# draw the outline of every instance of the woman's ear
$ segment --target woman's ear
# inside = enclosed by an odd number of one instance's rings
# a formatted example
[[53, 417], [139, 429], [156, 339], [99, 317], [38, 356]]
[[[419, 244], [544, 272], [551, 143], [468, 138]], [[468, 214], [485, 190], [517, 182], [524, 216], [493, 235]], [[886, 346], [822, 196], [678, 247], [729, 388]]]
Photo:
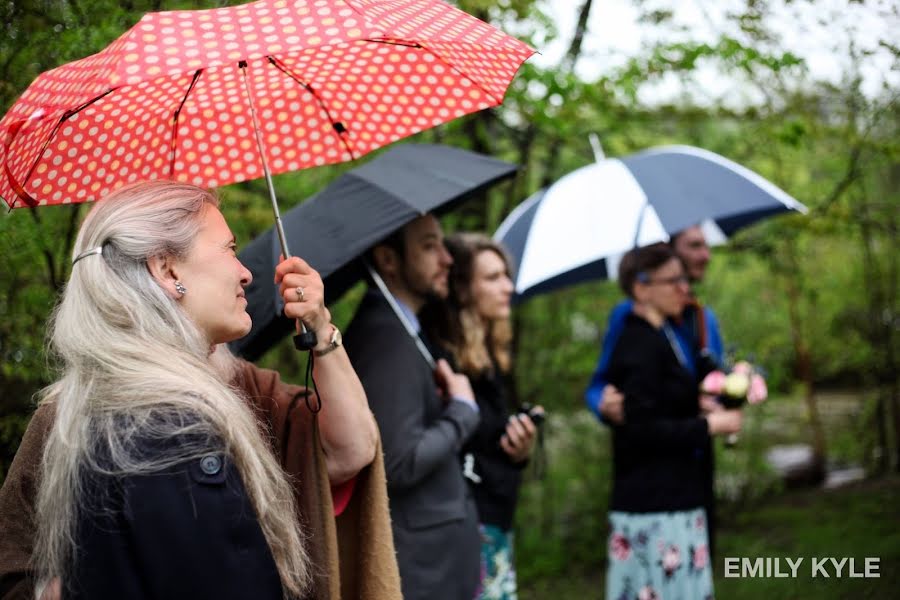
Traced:
[[649, 286], [640, 281], [635, 281], [632, 288], [632, 293], [633, 297], [636, 302], [644, 303], [647, 299], [647, 293], [649, 289]]
[[154, 256], [147, 259], [147, 268], [151, 275], [157, 282], [160, 286], [171, 298], [176, 299], [180, 298], [182, 294], [177, 291], [176, 284], [179, 280], [176, 270], [174, 259], [170, 256]]

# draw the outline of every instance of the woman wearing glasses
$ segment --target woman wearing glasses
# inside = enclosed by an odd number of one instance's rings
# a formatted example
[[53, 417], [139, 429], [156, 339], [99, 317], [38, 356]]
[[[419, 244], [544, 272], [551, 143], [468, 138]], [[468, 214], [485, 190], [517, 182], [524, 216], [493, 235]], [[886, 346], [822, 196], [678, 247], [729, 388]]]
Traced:
[[680, 317], [689, 298], [688, 280], [681, 262], [667, 244], [656, 244], [631, 251], [620, 263], [619, 284], [633, 302], [632, 312], [628, 315], [610, 361], [609, 381], [624, 393], [624, 424], [613, 427], [614, 478], [610, 510], [609, 566], [607, 576], [607, 598], [711, 598], [713, 594], [704, 499], [705, 481], [702, 458], [697, 449], [706, 447], [709, 436], [737, 432], [741, 426], [740, 411], [719, 411], [700, 417], [697, 378], [685, 367], [685, 358], [667, 321]]

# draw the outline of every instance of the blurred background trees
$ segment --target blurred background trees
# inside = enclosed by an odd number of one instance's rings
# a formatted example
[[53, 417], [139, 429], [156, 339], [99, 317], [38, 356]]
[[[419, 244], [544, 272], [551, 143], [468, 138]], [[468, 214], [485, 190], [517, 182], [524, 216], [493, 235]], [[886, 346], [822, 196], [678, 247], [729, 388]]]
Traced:
[[[887, 2], [830, 2], [826, 0], [733, 0], [724, 8], [711, 0], [696, 0], [699, 23], [680, 22], [670, 2], [631, 0], [642, 31], [652, 31], [638, 51], [605, 64], [591, 49], [591, 16], [600, 3], [587, 0], [553, 3], [530, 0], [461, 0], [455, 4], [540, 48], [556, 43], [565, 49], [554, 65], [538, 56], [523, 66], [502, 107], [473, 115], [413, 138], [468, 148], [522, 164], [520, 174], [445, 218], [446, 228], [493, 231], [509, 211], [537, 189], [596, 159], [588, 135], [596, 133], [607, 156], [620, 156], [655, 145], [681, 143], [704, 147], [754, 169], [809, 206], [810, 215], [775, 218], [740, 234], [729, 246], [718, 249], [699, 296], [717, 309], [726, 342], [738, 357], [749, 357], [766, 368], [774, 397], [751, 416], [741, 446], [719, 456], [719, 492], [738, 505], [749, 506], [780, 485], [764, 455], [774, 443], [807, 443], [821, 469], [855, 465], [876, 476], [900, 469], [900, 402], [898, 395], [898, 200], [900, 196], [900, 86], [886, 72], [900, 72], [900, 51], [894, 38], [875, 39], [858, 27], [858, 10], [899, 25], [897, 4]], [[573, 564], [602, 569], [609, 467], [607, 432], [583, 409], [582, 392], [595, 364], [608, 311], [621, 296], [614, 284], [595, 282], [533, 299], [516, 308], [518, 396], [548, 408], [545, 476], [526, 485], [520, 514], [519, 565], [525, 586], [567, 572]], [[43, 349], [46, 321], [68, 275], [73, 234], [86, 206], [14, 211], [0, 219], [0, 480], [14, 453], [38, 391], [52, 377]], [[103, 48], [148, 11], [219, 6], [225, 1], [18, 0], [0, 5], [5, 35], [0, 36], [0, 106], [4, 111], [39, 73]], [[271, 226], [263, 182], [250, 182], [223, 189], [223, 209], [241, 244]], [[840, 77], [822, 78], [807, 60], [791, 50], [793, 37], [807, 35], [790, 11], [818, 14], [833, 34], [824, 50], [840, 58]], [[302, 201], [353, 165], [336, 165], [275, 177], [283, 209]], [[286, 341], [261, 360], [299, 381], [302, 361]], [[332, 309], [339, 326], [347, 325], [359, 296], [358, 288]], [[574, 25], [563, 30], [554, 15], [564, 11]], [[584, 75], [586, 62], [597, 66], [594, 75]]]

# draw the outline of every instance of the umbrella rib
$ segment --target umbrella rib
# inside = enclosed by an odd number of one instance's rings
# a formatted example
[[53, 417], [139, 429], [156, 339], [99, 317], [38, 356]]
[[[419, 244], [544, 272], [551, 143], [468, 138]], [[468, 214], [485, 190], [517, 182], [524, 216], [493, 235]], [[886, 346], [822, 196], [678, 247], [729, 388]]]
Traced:
[[478, 82], [471, 77], [424, 45], [417, 42], [404, 42], [400, 40], [374, 39], [369, 40], [376, 43], [381, 43], [393, 45], [401, 45], [413, 48], [417, 48], [425, 51], [429, 53], [448, 68], [455, 72], [459, 75], [472, 82], [472, 84], [483, 92], [487, 96], [498, 104], [502, 104], [504, 97], [497, 98], [488, 90]]
[[[37, 205], [37, 201], [33, 198], [15, 178], [9, 165], [9, 160], [10, 152], [13, 141], [27, 121], [23, 119], [15, 122], [8, 128], [4, 143], [4, 169], [8, 182], [12, 188], [14, 193], [17, 197], [12, 199], [12, 202], [7, 201], [8, 207], [7, 215], [9, 214], [20, 199], [26, 203], [29, 207], [33, 208]], [[37, 162], [43, 152], [43, 147], [38, 157]], [[31, 170], [28, 173], [30, 176]]]
[[195, 73], [184, 96], [181, 101], [173, 116], [173, 121], [170, 154], [170, 171], [169, 176], [174, 177], [175, 163], [177, 147], [178, 122], [180, 113], [201, 74], [204, 69], [198, 69]]
[[638, 248], [639, 241], [645, 215], [649, 204], [649, 199], [643, 203], [638, 219], [636, 230], [634, 236], [633, 244], [633, 248]]
[[352, 159], [357, 158], [344, 135], [347, 131], [346, 127], [341, 121], [335, 121], [327, 107], [312, 85], [304, 81], [276, 58], [272, 56], [267, 56], [269, 62], [309, 92], [317, 102], [331, 124], [339, 139]]
[[[8, 179], [19, 197], [9, 206], [11, 211], [19, 199], [25, 201], [29, 206], [34, 207], [37, 203], [25, 190], [25, 186], [30, 178], [44, 153], [56, 134], [63, 122], [114, 91], [118, 88], [111, 88], [105, 92], [75, 108], [64, 112], [55, 125], [38, 152], [35, 159], [21, 183], [14, 181], [11, 176], [11, 172], [7, 169]], [[12, 147], [12, 139], [9, 139], [7, 146], [7, 150]]]
[[385, 38], [368, 38], [364, 41], [376, 43], [381, 43], [391, 45], [395, 45], [408, 47], [413, 48], [423, 48], [422, 45], [417, 42], [410, 42], [403, 40], [397, 40]]
[[69, 110], [64, 113], [60, 119], [60, 123], [66, 120], [70, 117], [75, 115], [94, 103], [100, 100], [114, 91], [119, 88], [112, 88], [92, 99], [87, 101], [81, 105], [74, 109]]

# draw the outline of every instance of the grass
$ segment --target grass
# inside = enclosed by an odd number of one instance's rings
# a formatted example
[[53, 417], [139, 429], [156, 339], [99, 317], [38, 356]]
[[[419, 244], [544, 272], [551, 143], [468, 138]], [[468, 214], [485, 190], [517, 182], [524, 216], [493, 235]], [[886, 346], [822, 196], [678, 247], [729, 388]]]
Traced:
[[[717, 598], [729, 600], [780, 600], [813, 598], [832, 599], [892, 599], [900, 596], [900, 476], [868, 481], [833, 490], [807, 490], [786, 492], [729, 515], [724, 513], [720, 527], [718, 555], [715, 566], [715, 589]], [[604, 597], [603, 566], [597, 566], [594, 573], [584, 568], [574, 569], [562, 577], [520, 582], [520, 599], [525, 600], [576, 598], [585, 600]], [[788, 570], [784, 558], [804, 558], [796, 578], [724, 578], [724, 557], [782, 557], [783, 572]], [[862, 571], [864, 557], [880, 558], [880, 577], [876, 579], [848, 578], [846, 565], [843, 578], [835, 578], [833, 566], [829, 568], [831, 578], [811, 577], [811, 562], [814, 557], [856, 558], [856, 572]], [[605, 556], [605, 539], [597, 543], [598, 556]]]
[[[737, 514], [723, 525], [715, 591], [720, 598], [737, 599], [841, 598], [854, 599], [868, 598], [883, 599], [896, 598], [900, 589], [900, 509], [900, 478], [860, 483], [843, 489], [826, 491], [810, 490], [789, 493], [756, 509]], [[722, 577], [725, 556], [744, 557], [805, 557], [796, 579], [739, 579]], [[847, 578], [835, 578], [831, 568], [831, 578], [811, 577], [811, 560], [815, 557], [855, 558], [860, 572], [865, 557], [880, 558], [880, 577], [876, 579]]]

